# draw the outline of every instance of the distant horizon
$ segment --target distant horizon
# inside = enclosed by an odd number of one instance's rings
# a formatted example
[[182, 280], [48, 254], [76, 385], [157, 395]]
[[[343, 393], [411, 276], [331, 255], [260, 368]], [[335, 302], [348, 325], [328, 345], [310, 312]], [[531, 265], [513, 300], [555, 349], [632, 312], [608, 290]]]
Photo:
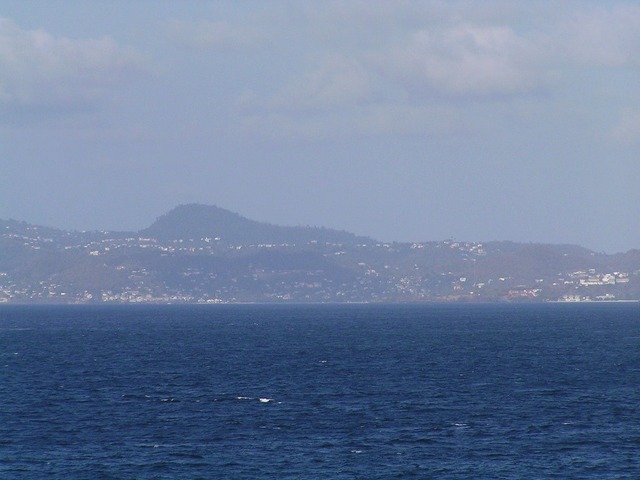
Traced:
[[79, 228], [66, 228], [54, 225], [31, 222], [23, 219], [9, 218], [0, 218], [0, 220], [21, 222], [30, 225], [64, 231], [83, 232], [106, 232], [129, 233], [139, 233], [148, 228], [163, 216], [183, 206], [201, 206], [215, 208], [238, 215], [244, 219], [254, 222], [283, 227], [324, 228], [337, 231], [341, 231], [361, 237], [367, 237], [374, 241], [384, 243], [414, 243], [445, 242], [449, 241], [459, 243], [478, 243], [511, 242], [517, 244], [552, 245], [559, 246], [574, 246], [584, 248], [591, 251], [610, 255], [620, 253], [625, 253], [631, 250], [637, 250], [639, 247], [617, 252], [599, 252], [579, 243], [562, 243], [527, 241], [520, 241], [509, 239], [458, 239], [449, 237], [436, 239], [392, 240], [385, 240], [362, 234], [358, 232], [348, 229], [339, 229], [324, 225], [298, 224], [276, 224], [258, 219], [248, 217], [239, 212], [215, 205], [207, 204], [196, 202], [188, 202], [179, 204], [163, 213], [157, 216], [149, 223], [136, 229], [120, 229], [98, 228], [87, 229]]

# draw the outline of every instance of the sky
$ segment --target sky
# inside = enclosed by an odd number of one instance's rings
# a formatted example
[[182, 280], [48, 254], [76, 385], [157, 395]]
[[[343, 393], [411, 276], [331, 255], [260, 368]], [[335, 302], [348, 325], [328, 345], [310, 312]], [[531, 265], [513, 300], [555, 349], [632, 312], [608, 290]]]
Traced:
[[4, 0], [0, 6], [0, 218], [74, 230], [139, 230], [179, 204], [204, 203], [228, 209], [252, 219], [283, 225], [310, 225], [343, 229], [383, 241], [492, 240], [578, 244], [599, 252], [614, 253], [640, 247], [640, 7], [639, 1], [530, 1], [526, 0], [430, 1], [268, 1], [61, 0], [56, 2]]

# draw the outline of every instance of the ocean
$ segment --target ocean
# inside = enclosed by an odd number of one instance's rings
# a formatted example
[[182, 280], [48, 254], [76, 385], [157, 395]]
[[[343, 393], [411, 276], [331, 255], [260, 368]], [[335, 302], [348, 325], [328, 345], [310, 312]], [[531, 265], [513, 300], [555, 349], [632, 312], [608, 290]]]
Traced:
[[1, 306], [0, 311], [0, 479], [550, 479], [640, 479], [640, 304], [603, 304], [487, 305], [329, 305], [98, 306]]

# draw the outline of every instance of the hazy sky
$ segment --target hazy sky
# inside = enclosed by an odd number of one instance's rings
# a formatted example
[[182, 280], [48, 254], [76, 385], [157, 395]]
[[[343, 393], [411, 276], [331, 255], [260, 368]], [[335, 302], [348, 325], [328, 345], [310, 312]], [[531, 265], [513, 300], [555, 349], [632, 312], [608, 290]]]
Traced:
[[71, 229], [139, 229], [178, 204], [194, 202], [219, 205], [253, 219], [288, 225], [317, 225], [343, 229], [387, 241], [462, 240], [506, 240], [578, 244], [609, 253], [640, 247], [640, 2], [634, 1], [330, 1], [223, 1], [95, 0], [55, 1], [3, 0], [0, 6], [0, 217]]

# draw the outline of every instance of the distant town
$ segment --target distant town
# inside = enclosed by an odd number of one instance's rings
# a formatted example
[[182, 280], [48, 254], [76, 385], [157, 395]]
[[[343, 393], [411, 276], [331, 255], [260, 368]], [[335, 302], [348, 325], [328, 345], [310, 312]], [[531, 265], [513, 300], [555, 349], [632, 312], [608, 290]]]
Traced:
[[9, 220], [0, 222], [0, 303], [9, 304], [184, 303], [205, 304], [259, 302], [265, 303], [432, 302], [575, 302], [638, 301], [640, 297], [640, 249], [614, 255], [596, 253], [578, 246], [530, 244], [507, 242], [461, 242], [453, 240], [407, 243], [385, 243], [339, 231], [308, 227], [282, 227], [256, 222], [219, 208], [200, 205], [183, 205], [163, 216], [152, 226], [139, 232], [71, 232]]

